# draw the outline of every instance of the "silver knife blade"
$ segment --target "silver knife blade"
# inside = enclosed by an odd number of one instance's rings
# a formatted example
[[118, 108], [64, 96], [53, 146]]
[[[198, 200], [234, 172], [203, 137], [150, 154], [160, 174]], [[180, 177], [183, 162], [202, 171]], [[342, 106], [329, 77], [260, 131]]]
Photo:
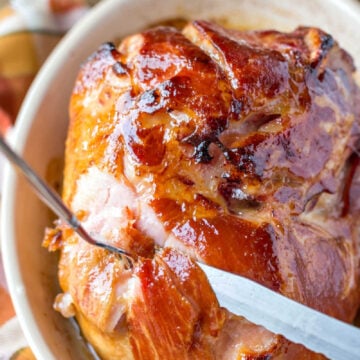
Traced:
[[248, 279], [204, 264], [198, 263], [207, 276], [221, 306], [236, 314], [243, 316], [253, 323], [263, 326], [274, 333], [282, 335], [293, 342], [302, 344], [309, 349], [322, 354], [333, 360], [339, 360], [360, 359], [360, 329], [319, 312], [292, 300]]

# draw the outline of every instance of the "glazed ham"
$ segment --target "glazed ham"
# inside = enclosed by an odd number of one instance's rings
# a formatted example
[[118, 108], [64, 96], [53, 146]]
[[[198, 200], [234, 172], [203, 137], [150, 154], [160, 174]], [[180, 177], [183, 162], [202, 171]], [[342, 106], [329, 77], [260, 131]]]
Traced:
[[48, 233], [44, 243], [52, 250], [60, 249], [59, 278], [63, 293], [56, 298], [55, 307], [66, 316], [76, 316], [85, 336], [103, 359], [251, 359], [284, 358], [319, 359], [323, 357], [221, 308], [204, 274], [196, 264], [196, 260], [242, 275], [300, 302], [347, 322], [353, 321], [360, 303], [359, 263], [360, 181], [359, 156], [360, 92], [353, 79], [354, 67], [352, 60], [331, 36], [318, 29], [302, 27], [290, 33], [271, 31], [233, 31], [202, 20], [189, 23], [182, 31], [169, 27], [158, 27], [127, 38], [117, 47], [106, 43], [83, 65], [73, 91], [70, 107], [70, 124], [66, 148], [63, 199], [81, 219], [86, 229], [97, 237], [134, 255], [132, 264], [105, 250], [89, 246], [62, 223]]

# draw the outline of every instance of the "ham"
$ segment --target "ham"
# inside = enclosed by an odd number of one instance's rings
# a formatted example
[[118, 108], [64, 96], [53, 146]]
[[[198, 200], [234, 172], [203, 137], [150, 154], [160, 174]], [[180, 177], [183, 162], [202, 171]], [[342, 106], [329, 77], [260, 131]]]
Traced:
[[45, 242], [51, 250], [60, 249], [59, 279], [63, 294], [57, 298], [56, 308], [67, 316], [75, 315], [85, 336], [103, 359], [247, 359], [282, 358], [323, 359], [323, 355], [316, 354], [221, 308], [205, 276], [195, 260], [244, 276], [311, 307], [347, 322], [353, 321], [360, 304], [359, 231], [360, 208], [357, 201], [359, 190], [358, 152], [360, 136], [360, 92], [354, 80], [354, 66], [351, 58], [330, 35], [317, 28], [301, 27], [287, 34], [275, 31], [235, 31], [204, 21], [193, 21], [180, 30], [170, 27], [156, 27], [128, 37], [118, 47], [106, 43], [82, 66], [71, 97], [69, 130], [66, 145], [63, 199], [78, 214], [87, 230], [111, 245], [120, 247], [135, 256], [131, 265], [116, 255], [87, 244], [63, 224], [47, 234]]

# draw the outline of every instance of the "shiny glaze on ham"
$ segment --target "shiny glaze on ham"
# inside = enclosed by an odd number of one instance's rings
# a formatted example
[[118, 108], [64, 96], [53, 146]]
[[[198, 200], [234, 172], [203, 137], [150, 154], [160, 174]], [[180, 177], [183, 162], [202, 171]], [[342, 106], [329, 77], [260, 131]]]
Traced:
[[196, 265], [194, 259], [247, 277], [300, 302], [348, 322], [354, 319], [360, 300], [359, 268], [360, 174], [358, 157], [360, 110], [360, 92], [353, 79], [354, 66], [350, 57], [331, 36], [318, 29], [302, 27], [290, 33], [271, 31], [234, 31], [203, 21], [194, 21], [180, 31], [170, 27], [158, 27], [126, 38], [118, 48], [106, 43], [83, 65], [75, 85], [70, 104], [70, 125], [66, 148], [66, 161], [63, 198], [81, 217], [86, 227], [110, 243], [139, 256], [132, 268], [104, 250], [89, 247], [61, 223], [44, 240], [51, 249], [61, 249], [59, 276], [63, 291], [72, 297], [72, 306], [85, 334], [103, 359], [248, 359], [289, 358], [316, 359], [322, 357], [246, 321], [220, 307], [204, 275]]

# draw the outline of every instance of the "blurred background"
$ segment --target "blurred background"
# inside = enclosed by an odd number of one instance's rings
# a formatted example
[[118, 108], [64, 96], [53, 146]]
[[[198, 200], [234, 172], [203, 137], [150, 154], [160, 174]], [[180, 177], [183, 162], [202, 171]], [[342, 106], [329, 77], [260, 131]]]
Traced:
[[[15, 123], [16, 117], [27, 91], [38, 71], [51, 51], [68, 30], [87, 13], [89, 9], [100, 0], [0, 0], [0, 132], [11, 142], [11, 130]], [[18, 360], [35, 359], [26, 343], [15, 314], [8, 291], [3, 270], [1, 256], [0, 257], [0, 360]], [[0, 198], [4, 167], [4, 159], [0, 156]]]

